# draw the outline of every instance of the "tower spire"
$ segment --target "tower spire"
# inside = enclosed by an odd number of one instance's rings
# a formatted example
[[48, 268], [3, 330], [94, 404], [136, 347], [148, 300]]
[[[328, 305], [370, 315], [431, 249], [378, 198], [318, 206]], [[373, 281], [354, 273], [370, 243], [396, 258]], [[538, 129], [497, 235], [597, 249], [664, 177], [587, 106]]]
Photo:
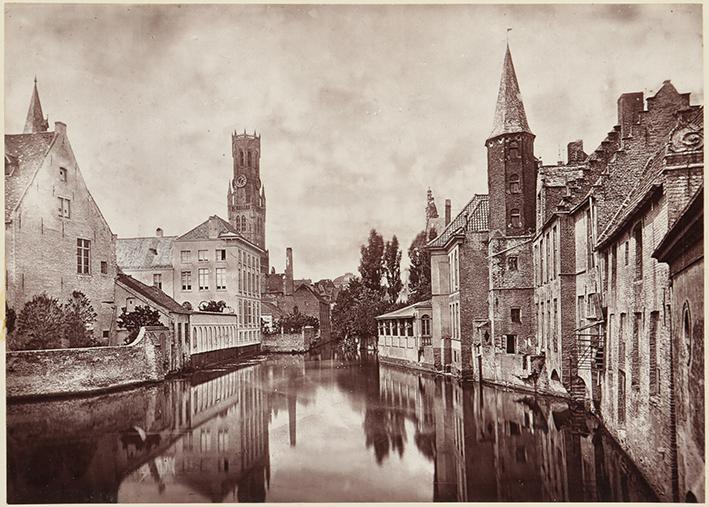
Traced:
[[34, 85], [33, 92], [29, 108], [23, 133], [29, 133], [46, 132], [48, 129], [48, 121], [44, 116], [42, 109], [37, 87], [37, 79], [35, 75], [34, 80]]
[[503, 134], [524, 132], [531, 133], [527, 120], [509, 46], [509, 42], [507, 42], [506, 51], [503, 66], [492, 131], [488, 139], [496, 137]]

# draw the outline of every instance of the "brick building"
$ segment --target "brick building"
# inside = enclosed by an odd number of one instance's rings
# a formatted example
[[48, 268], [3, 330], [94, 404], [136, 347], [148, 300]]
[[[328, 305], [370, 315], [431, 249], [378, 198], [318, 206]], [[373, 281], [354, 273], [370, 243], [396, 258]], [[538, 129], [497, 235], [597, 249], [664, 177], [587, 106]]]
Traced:
[[705, 502], [704, 407], [704, 312], [703, 230], [703, 184], [697, 191], [658, 245], [652, 256], [670, 265], [670, 333], [672, 337], [672, 359], [670, 376], [674, 385], [674, 411], [671, 416], [676, 427], [675, 448], [676, 476], [672, 479], [676, 483], [674, 501]]
[[300, 313], [317, 318], [319, 322], [321, 339], [329, 340], [331, 335], [330, 300], [317, 289], [310, 280], [294, 280], [293, 261], [293, 251], [289, 246], [286, 250], [286, 264], [284, 273], [275, 273], [275, 268], [266, 277], [266, 291], [262, 299], [274, 306], [278, 311], [270, 310], [273, 319], [278, 318], [277, 314], [285, 315], [293, 312], [296, 307]]
[[54, 132], [48, 131], [48, 122], [43, 116], [36, 80], [23, 134], [5, 135], [5, 220], [7, 304], [19, 313], [26, 301], [43, 292], [63, 302], [76, 290], [83, 292], [89, 299], [98, 316], [94, 326], [94, 336], [108, 343], [115, 331], [114, 285], [116, 276], [115, 237], [85, 183], [70, 144], [65, 123], [55, 122]]

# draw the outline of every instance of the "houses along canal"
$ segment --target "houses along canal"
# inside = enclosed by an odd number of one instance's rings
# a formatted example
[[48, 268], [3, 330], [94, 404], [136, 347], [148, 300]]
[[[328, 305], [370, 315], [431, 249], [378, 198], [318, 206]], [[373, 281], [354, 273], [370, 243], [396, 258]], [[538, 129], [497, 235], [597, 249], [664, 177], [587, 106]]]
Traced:
[[249, 363], [211, 370], [150, 386], [98, 396], [27, 403], [9, 403], [7, 408], [8, 500], [13, 503], [81, 502], [390, 501], [545, 501], [643, 501], [656, 499], [630, 462], [592, 418], [573, 411], [563, 402], [474, 384], [468, 385], [380, 364], [372, 357], [345, 354], [324, 348], [308, 355], [283, 355], [257, 358]]

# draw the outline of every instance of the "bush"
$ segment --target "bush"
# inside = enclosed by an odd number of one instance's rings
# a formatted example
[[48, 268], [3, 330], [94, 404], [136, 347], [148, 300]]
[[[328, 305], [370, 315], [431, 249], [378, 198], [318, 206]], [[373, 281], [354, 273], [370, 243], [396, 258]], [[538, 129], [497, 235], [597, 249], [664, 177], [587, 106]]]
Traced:
[[26, 303], [16, 319], [12, 310], [8, 308], [7, 315], [8, 332], [12, 334], [8, 344], [11, 350], [26, 350], [60, 348], [64, 346], [75, 347], [86, 347], [99, 345], [93, 338], [93, 333], [89, 328], [97, 316], [88, 298], [81, 291], [74, 291], [72, 295], [64, 305], [60, 305], [56, 298], [52, 298], [44, 294], [37, 295], [30, 301]]
[[11, 349], [16, 350], [45, 349], [58, 348], [62, 347], [62, 340], [64, 329], [64, 312], [57, 299], [49, 297], [45, 294], [39, 294], [25, 304], [17, 319], [17, 330], [9, 344]]
[[216, 312], [220, 313], [223, 312], [227, 305], [225, 301], [216, 301], [212, 300], [210, 301], [202, 301], [199, 305], [199, 310], [206, 312]]
[[68, 343], [69, 347], [86, 347], [97, 346], [98, 344], [93, 335], [93, 331], [87, 327], [94, 322], [97, 316], [88, 298], [81, 291], [74, 291], [71, 297], [63, 307], [64, 316], [63, 329], [63, 337]]
[[15, 327], [16, 315], [15, 309], [8, 307], [7, 302], [6, 303], [6, 337], [13, 333]]
[[126, 329], [130, 332], [128, 336], [124, 341], [125, 345], [131, 343], [137, 336], [141, 327], [146, 326], [162, 326], [159, 317], [159, 312], [147, 306], [136, 306], [132, 312], [128, 312], [124, 306], [122, 309], [122, 314], [118, 317], [117, 322], [118, 326]]

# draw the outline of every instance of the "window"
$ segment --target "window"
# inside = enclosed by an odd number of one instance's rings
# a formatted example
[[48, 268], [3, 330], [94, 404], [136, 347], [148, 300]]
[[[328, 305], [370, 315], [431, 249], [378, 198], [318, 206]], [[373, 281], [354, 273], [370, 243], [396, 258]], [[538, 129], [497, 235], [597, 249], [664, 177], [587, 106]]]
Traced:
[[626, 398], [625, 393], [626, 385], [625, 372], [619, 369], [618, 376], [618, 424], [624, 424], [625, 420], [626, 408]]
[[518, 269], [518, 260], [517, 256], [508, 256], [507, 259], [508, 270], [511, 271], [517, 271]]
[[640, 223], [635, 226], [633, 230], [633, 236], [635, 244], [635, 280], [640, 280], [643, 276], [643, 253], [642, 232], [642, 228]]
[[505, 335], [506, 347], [506, 352], [514, 354], [515, 353], [516, 341], [516, 335]]
[[519, 210], [515, 208], [510, 210], [510, 216], [509, 227], [514, 228], [518, 228], [522, 227], [521, 218]]
[[159, 288], [157, 289], [162, 289], [161, 276], [161, 274], [153, 274], [153, 286]]
[[509, 158], [518, 158], [520, 157], [519, 152], [519, 147], [517, 142], [516, 141], [512, 141], [509, 145], [508, 154]]
[[208, 250], [198, 250], [198, 261], [206, 261], [208, 260], [207, 255], [208, 257]]
[[511, 308], [510, 313], [512, 323], [513, 322], [517, 323], [521, 323], [521, 312], [520, 308]]
[[102, 337], [105, 338], [109, 338], [109, 330], [103, 330], [102, 333]]
[[224, 249], [217, 249], [216, 252], [216, 260], [219, 261], [226, 261], [227, 256], [226, 255], [226, 250]]
[[689, 306], [687, 302], [685, 302], [683, 310], [682, 325], [682, 335], [683, 341], [686, 346], [687, 352], [687, 366], [691, 366], [692, 354], [692, 336], [691, 329], [692, 323], [690, 311]]
[[585, 312], [585, 307], [584, 296], [578, 296], [577, 313], [578, 323], [577, 327], [579, 328], [583, 326], [584, 322], [585, 315], [584, 310]]
[[557, 271], [556, 258], [556, 234], [557, 230], [556, 226], [553, 225], [551, 238], [552, 242], [551, 251], [552, 255], [551, 268], [551, 279], [555, 279]]
[[659, 312], [655, 311], [650, 313], [650, 322], [649, 345], [650, 352], [649, 357], [649, 392], [650, 396], [657, 396], [659, 393], [659, 371], [657, 357], [657, 331], [659, 319]]
[[108, 274], [107, 261], [101, 261], [101, 265], [100, 263], [101, 269], [101, 274]]
[[215, 268], [216, 282], [216, 290], [226, 290], [226, 268]]
[[70, 208], [70, 200], [65, 198], [59, 197], [58, 210], [58, 216], [65, 218], [70, 218], [71, 213]]
[[243, 216], [241, 218], [241, 232], [246, 232], [247, 228], [246, 222], [246, 218], [247, 217]]
[[631, 385], [636, 388], [639, 388], [640, 359], [639, 354], [639, 341], [642, 325], [642, 313], [634, 313], [633, 329], [631, 365]]
[[182, 272], [181, 273], [181, 280], [182, 290], [184, 291], [188, 291], [192, 290], [191, 277], [191, 271], [184, 271]]
[[430, 317], [427, 315], [423, 315], [421, 319], [422, 333], [423, 336], [428, 336], [431, 334], [430, 321]]
[[198, 278], [199, 290], [208, 290], [209, 288], [208, 277], [209, 272], [208, 269], [204, 268], [200, 268], [198, 271]]
[[625, 241], [624, 246], [624, 265], [626, 265], [626, 267], [629, 263], [629, 241]]
[[551, 258], [550, 251], [550, 245], [549, 234], [547, 231], [545, 246], [546, 244], [545, 259], [545, 269], [546, 273], [545, 278], [545, 282], [548, 282], [551, 278], [550, 262]]
[[90, 240], [82, 239], [77, 239], [77, 274], [90, 274]]
[[626, 314], [622, 312], [620, 315], [618, 337], [619, 348], [618, 359], [618, 368], [624, 370], [625, 370], [626, 366], [625, 339], [625, 334]]
[[245, 159], [244, 155], [244, 151], [242, 150], [240, 150], [240, 161], [241, 165], [244, 165]]
[[67, 169], [62, 167], [60, 167], [59, 170], [59, 177], [60, 181], [65, 182], [67, 181]]
[[186, 263], [190, 262], [191, 256], [191, 251], [187, 250], [183, 250], [180, 254], [181, 261], [182, 263]]
[[558, 329], [557, 325], [558, 309], [558, 300], [554, 298], [553, 303], [554, 310], [553, 319], [553, 348], [554, 352], [558, 352]]
[[251, 151], [248, 151], [247, 154], [247, 165], [250, 166], [252, 165], [252, 155]]
[[509, 192], [513, 194], [520, 193], [520, 176], [517, 174], [513, 174], [509, 176]]
[[617, 244], [613, 244], [611, 251], [611, 268], [610, 277], [611, 291], [615, 291], [616, 287], [617, 275], [617, 255], [618, 253], [617, 248]]

